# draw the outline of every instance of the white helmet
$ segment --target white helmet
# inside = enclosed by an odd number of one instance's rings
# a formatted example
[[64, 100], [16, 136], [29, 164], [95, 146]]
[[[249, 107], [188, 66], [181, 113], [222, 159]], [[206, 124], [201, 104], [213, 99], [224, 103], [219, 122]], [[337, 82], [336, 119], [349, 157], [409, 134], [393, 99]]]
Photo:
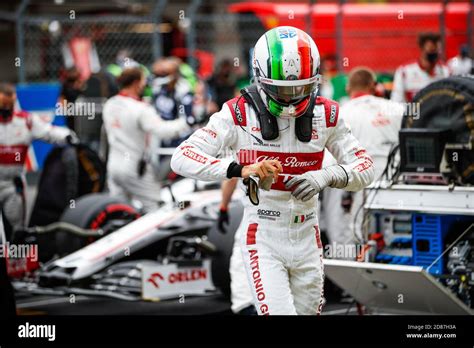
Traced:
[[254, 47], [253, 60], [253, 73], [262, 99], [270, 113], [278, 117], [298, 117], [305, 113], [310, 104], [311, 95], [316, 93], [320, 80], [319, 70], [320, 58], [316, 44], [310, 36], [302, 30], [289, 26], [282, 26], [271, 29], [261, 36]]

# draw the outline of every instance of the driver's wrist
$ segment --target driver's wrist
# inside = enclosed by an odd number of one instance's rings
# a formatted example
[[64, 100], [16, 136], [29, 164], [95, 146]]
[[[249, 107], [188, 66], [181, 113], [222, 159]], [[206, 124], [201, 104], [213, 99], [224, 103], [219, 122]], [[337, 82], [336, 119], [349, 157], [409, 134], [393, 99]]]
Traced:
[[235, 162], [231, 162], [227, 170], [227, 175], [226, 175], [228, 179], [235, 177], [242, 177], [242, 169], [245, 167]]

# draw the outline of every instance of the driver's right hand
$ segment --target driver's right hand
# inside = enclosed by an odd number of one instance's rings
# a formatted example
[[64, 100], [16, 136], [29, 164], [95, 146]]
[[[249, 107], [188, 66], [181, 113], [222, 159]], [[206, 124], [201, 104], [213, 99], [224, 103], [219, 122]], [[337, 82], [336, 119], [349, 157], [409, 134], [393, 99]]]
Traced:
[[247, 178], [250, 176], [254, 175], [258, 176], [261, 180], [263, 180], [271, 176], [273, 176], [275, 183], [278, 179], [278, 175], [283, 172], [282, 164], [277, 160], [266, 160], [249, 165], [242, 167], [242, 178]]

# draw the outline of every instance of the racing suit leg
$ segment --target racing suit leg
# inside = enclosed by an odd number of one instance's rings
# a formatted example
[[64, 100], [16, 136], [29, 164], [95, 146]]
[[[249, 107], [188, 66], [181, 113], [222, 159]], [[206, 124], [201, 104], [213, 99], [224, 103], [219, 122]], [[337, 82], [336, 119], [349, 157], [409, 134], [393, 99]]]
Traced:
[[[241, 245], [244, 262], [246, 268], [248, 281], [251, 289], [258, 315], [297, 315], [291, 292], [289, 276], [285, 263], [284, 256], [279, 254], [283, 249], [283, 240], [277, 241], [275, 237], [270, 241], [269, 235], [273, 232], [255, 223], [249, 223], [247, 229], [247, 233], [241, 236]], [[275, 248], [275, 244], [279, 244], [280, 247]]]
[[339, 248], [346, 250], [354, 245], [353, 233], [351, 227], [351, 219], [352, 217], [350, 213], [345, 213], [341, 205], [342, 199], [344, 194], [344, 190], [330, 188], [326, 188], [324, 191], [322, 204], [324, 205], [324, 210], [327, 235], [330, 247], [332, 248], [332, 258], [352, 259], [356, 256], [350, 255], [337, 255], [336, 252]]
[[142, 177], [138, 177], [138, 174], [132, 174], [121, 172], [113, 172], [108, 174], [108, 184], [110, 193], [124, 198], [130, 200], [135, 199], [141, 202], [145, 211], [148, 212], [158, 209], [160, 198], [160, 185], [156, 180], [150, 167]]
[[[298, 314], [309, 315], [315, 315], [321, 311], [323, 303], [323, 292], [324, 272], [322, 263], [323, 251], [316, 215], [316, 211], [307, 211], [293, 215], [279, 214], [275, 221], [266, 220], [260, 224], [256, 222], [270, 212], [264, 205], [254, 214], [243, 215], [246, 222], [246, 231], [242, 229], [241, 246], [248, 279], [257, 311], [261, 315], [294, 315]], [[278, 210], [273, 213], [282, 212]]]
[[133, 185], [132, 197], [142, 202], [143, 205], [146, 212], [157, 210], [159, 208], [160, 196], [160, 190], [161, 186], [157, 180], [153, 171], [149, 167], [147, 171], [140, 179], [136, 181], [134, 187]]
[[324, 283], [323, 250], [318, 226], [316, 225], [305, 237], [307, 244], [299, 244], [300, 253], [295, 253], [295, 262], [293, 266], [290, 270], [290, 287], [293, 295], [295, 308], [298, 315], [316, 315], [321, 313], [324, 301], [323, 293]]
[[359, 240], [362, 240], [363, 222], [364, 212], [363, 208], [365, 191], [353, 192], [353, 201], [349, 216], [350, 221], [349, 222], [349, 230], [351, 241], [356, 241], [356, 235]]
[[[25, 222], [24, 220], [25, 214], [24, 200], [21, 194], [17, 192], [15, 186], [12, 182], [0, 182], [0, 206], [2, 206], [4, 217], [8, 222], [10, 226], [14, 229], [23, 226]], [[9, 237], [7, 235], [7, 240]]]
[[112, 196], [116, 196], [119, 197], [126, 199], [130, 199], [131, 197], [127, 195], [127, 194], [122, 186], [119, 176], [109, 172], [107, 175], [107, 185], [109, 192]]
[[241, 231], [247, 226], [242, 222], [235, 234], [234, 243], [230, 263], [231, 291], [231, 301], [232, 303], [231, 308], [234, 313], [237, 313], [246, 308], [253, 305], [253, 298], [247, 279], [245, 267], [242, 256], [240, 241], [240, 235], [245, 232]]

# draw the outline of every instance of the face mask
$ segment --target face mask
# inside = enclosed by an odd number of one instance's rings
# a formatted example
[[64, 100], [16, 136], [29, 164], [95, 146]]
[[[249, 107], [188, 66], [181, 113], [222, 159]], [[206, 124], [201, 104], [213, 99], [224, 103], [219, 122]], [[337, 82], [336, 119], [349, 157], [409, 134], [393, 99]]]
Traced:
[[13, 113], [13, 111], [12, 109], [0, 108], [0, 118], [7, 119], [11, 117]]
[[428, 53], [426, 54], [426, 58], [430, 63], [434, 63], [438, 60], [439, 56], [440, 55], [436, 52], [432, 52], [434, 53]]
[[163, 86], [167, 85], [168, 84], [172, 81], [172, 75], [168, 75], [164, 76], [158, 76], [152, 80], [152, 88], [155, 93], [159, 92]]

